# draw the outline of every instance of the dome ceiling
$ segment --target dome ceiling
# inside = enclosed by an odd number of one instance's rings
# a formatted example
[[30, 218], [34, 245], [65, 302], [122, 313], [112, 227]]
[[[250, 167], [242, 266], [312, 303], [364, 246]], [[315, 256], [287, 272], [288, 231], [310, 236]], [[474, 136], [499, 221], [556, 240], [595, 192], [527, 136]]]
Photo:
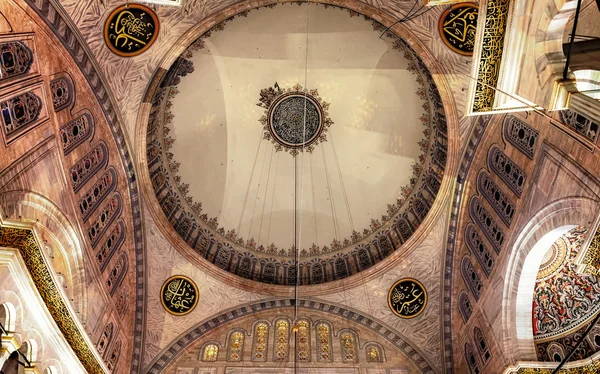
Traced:
[[443, 176], [446, 154], [446, 125], [439, 95], [429, 72], [410, 47], [400, 38], [388, 32], [380, 38], [385, 27], [352, 11], [319, 4], [283, 4], [246, 11], [217, 25], [200, 37], [177, 59], [154, 94], [147, 139], [148, 167], [158, 201], [177, 233], [197, 252], [218, 266], [243, 277], [269, 283], [296, 284], [295, 261], [300, 258], [300, 284], [312, 284], [343, 278], [369, 267], [399, 248], [419, 226], [433, 203]]

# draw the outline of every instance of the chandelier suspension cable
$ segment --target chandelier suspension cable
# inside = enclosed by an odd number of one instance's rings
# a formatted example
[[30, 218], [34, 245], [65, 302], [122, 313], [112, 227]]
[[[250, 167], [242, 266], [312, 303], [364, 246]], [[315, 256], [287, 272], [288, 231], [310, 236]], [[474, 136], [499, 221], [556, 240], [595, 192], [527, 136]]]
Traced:
[[263, 135], [260, 133], [258, 140], [258, 145], [254, 161], [250, 175], [243, 204], [238, 223], [237, 230], [238, 235], [241, 235], [241, 226], [248, 199], [252, 181], [258, 158], [259, 153], [261, 148]]
[[330, 132], [329, 136], [331, 140], [332, 150], [333, 150], [334, 160], [336, 164], [338, 174], [346, 208], [350, 226], [352, 234], [355, 230], [351, 213], [349, 201], [347, 194], [343, 177], [341, 170], [333, 136]]
[[[266, 204], [267, 206], [267, 201], [266, 199], [269, 186], [273, 156], [274, 152], [275, 152], [273, 147], [271, 147], [271, 152], [270, 156], [266, 182], [265, 189], [263, 197], [262, 208], [262, 212], [260, 218], [260, 222], [258, 235], [257, 244], [261, 243], [261, 239], [263, 226], [263, 222], [265, 210]], [[258, 182], [260, 186], [260, 184], [262, 180]], [[266, 154], [265, 156], [265, 161], [266, 159]], [[268, 247], [268, 241], [266, 244], [267, 244]]]
[[314, 216], [315, 236], [315, 238], [316, 246], [319, 247], [319, 238], [318, 229], [317, 218], [316, 201], [315, 197], [314, 178], [313, 165], [312, 161], [313, 157], [312, 153], [309, 157], [310, 170], [311, 182], [312, 204], [312, 208]]
[[253, 238], [252, 233], [252, 228], [253, 226], [256, 209], [257, 202], [259, 198], [260, 186], [263, 177], [265, 166], [267, 156], [267, 152], [265, 148], [264, 156], [262, 161], [262, 165], [261, 170], [258, 181], [256, 195], [254, 199], [254, 203], [252, 213], [250, 217], [250, 223], [248, 231], [248, 237], [247, 235], [248, 240], [252, 239]]
[[332, 216], [333, 225], [334, 229], [334, 237], [339, 240], [340, 236], [339, 229], [336, 217], [336, 211], [332, 192], [330, 178], [327, 161], [326, 159], [324, 147], [321, 147], [323, 158], [325, 172], [327, 188]]
[[270, 238], [271, 228], [273, 209], [273, 203], [275, 199], [275, 195], [277, 178], [279, 163], [280, 152], [276, 152], [276, 159], [275, 172], [271, 202], [269, 215], [269, 219], [267, 232], [267, 236], [266, 245], [269, 246]]

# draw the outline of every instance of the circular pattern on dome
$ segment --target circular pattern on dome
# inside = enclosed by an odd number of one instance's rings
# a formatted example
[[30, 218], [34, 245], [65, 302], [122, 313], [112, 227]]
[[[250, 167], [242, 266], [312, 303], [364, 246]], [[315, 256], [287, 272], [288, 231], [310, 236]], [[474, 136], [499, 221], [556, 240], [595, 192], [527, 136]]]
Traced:
[[280, 98], [275, 102], [270, 110], [269, 122], [271, 133], [278, 142], [284, 146], [291, 147], [305, 147], [311, 144], [321, 132], [323, 127], [322, 118], [320, 107], [314, 99], [308, 95], [292, 93], [284, 96]]
[[[159, 205], [175, 232], [197, 253], [220, 268], [247, 279], [284, 285], [316, 284], [345, 278], [376, 264], [401, 247], [418, 228], [433, 205], [442, 182], [447, 152], [447, 127], [440, 96], [427, 67], [406, 42], [390, 33], [384, 41], [378, 37], [387, 28], [365, 17], [366, 21], [345, 9], [312, 3], [295, 5], [280, 4], [245, 12], [211, 28], [188, 47], [163, 76], [152, 95], [147, 138], [147, 159], [150, 177]], [[296, 37], [306, 31], [306, 20], [298, 16], [298, 7], [312, 6], [308, 40]], [[296, 84], [301, 81], [308, 82], [309, 90]], [[306, 48], [316, 52], [307, 60]], [[295, 156], [303, 152], [300, 161], [278, 150]], [[352, 39], [347, 38], [348, 29], [354, 33]]]
[[564, 267], [567, 259], [571, 257], [571, 246], [566, 243], [562, 237], [552, 244], [549, 250], [545, 253], [536, 278], [538, 282], [550, 278]]
[[161, 289], [160, 297], [163, 307], [170, 313], [174, 315], [184, 315], [190, 313], [195, 307], [198, 301], [198, 289], [194, 282], [189, 278], [182, 275], [177, 275], [171, 277], [165, 281]]
[[427, 303], [427, 293], [425, 287], [418, 281], [412, 278], [404, 278], [397, 281], [390, 289], [388, 296], [388, 304], [393, 313], [402, 318], [407, 319], [416, 317], [423, 312]]
[[443, 42], [452, 50], [462, 55], [471, 56], [473, 55], [476, 34], [478, 13], [478, 5], [473, 3], [459, 3], [450, 7], [440, 16], [439, 25], [439, 32]]

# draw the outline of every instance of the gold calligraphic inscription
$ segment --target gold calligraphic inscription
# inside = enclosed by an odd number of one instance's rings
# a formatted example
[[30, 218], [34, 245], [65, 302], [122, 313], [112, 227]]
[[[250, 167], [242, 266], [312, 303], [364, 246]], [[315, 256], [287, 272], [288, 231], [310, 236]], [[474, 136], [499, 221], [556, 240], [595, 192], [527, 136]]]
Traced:
[[596, 232], [595, 232], [590, 244], [583, 260], [583, 264], [586, 264], [583, 272], [592, 275], [600, 276], [600, 227]]
[[403, 278], [395, 283], [390, 289], [388, 296], [388, 303], [391, 310], [399, 317], [409, 319], [417, 316], [422, 313], [427, 303], [427, 294], [424, 286], [416, 280], [411, 278]]
[[149, 48], [157, 38], [159, 29], [159, 22], [157, 16], [151, 9], [139, 4], [128, 4], [117, 8], [110, 14], [105, 23], [104, 30], [104, 36], [105, 42], [111, 51], [120, 56], [127, 57], [137, 56]]
[[105, 373], [103, 369], [84, 337], [84, 332], [80, 331], [59, 291], [52, 277], [32, 230], [16, 228], [0, 227], [0, 247], [5, 247], [18, 249], [23, 259], [33, 281], [40, 295], [52, 317], [72, 349], [88, 373], [97, 374]]
[[170, 277], [163, 285], [161, 291], [161, 300], [164, 308], [170, 313], [174, 315], [184, 315], [191, 312], [196, 306], [198, 299], [198, 291], [194, 282], [190, 279], [181, 275]]
[[489, 0], [487, 4], [482, 42], [478, 68], [477, 80], [472, 109], [472, 112], [485, 112], [493, 110], [493, 106], [495, 95], [495, 89], [497, 85], [502, 57], [505, 35], [509, 12], [509, 8], [510, 0]]
[[444, 43], [452, 50], [462, 55], [472, 56], [474, 48], [477, 24], [478, 6], [472, 3], [458, 3], [449, 8], [441, 15], [438, 26], [440, 35]]

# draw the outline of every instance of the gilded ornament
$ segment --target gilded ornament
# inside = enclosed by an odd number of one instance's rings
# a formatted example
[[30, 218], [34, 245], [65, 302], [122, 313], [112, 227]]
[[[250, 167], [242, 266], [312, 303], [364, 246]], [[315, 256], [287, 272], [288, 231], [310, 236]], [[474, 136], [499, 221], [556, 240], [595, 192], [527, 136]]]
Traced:
[[469, 56], [473, 55], [476, 34], [478, 13], [478, 5], [473, 3], [458, 3], [449, 8], [441, 15], [438, 26], [439, 32], [443, 42], [452, 50], [462, 55]]
[[388, 295], [388, 304], [393, 313], [402, 318], [408, 319], [416, 317], [422, 313], [426, 306], [427, 302], [427, 293], [425, 287], [417, 280], [410, 278], [404, 278], [397, 281], [390, 289]]
[[104, 39], [106, 44], [111, 51], [116, 54], [123, 57], [132, 57], [140, 54], [147, 50], [155, 41], [158, 35], [159, 27], [159, 22], [155, 13], [147, 7], [139, 4], [126, 4], [115, 9], [108, 17], [105, 23], [104, 30]]
[[88, 373], [95, 374], [103, 374], [104, 370], [94, 354], [92, 349], [84, 338], [84, 332], [80, 331], [64, 300], [57, 286], [54, 281], [32, 230], [6, 227], [0, 227], [0, 247], [17, 248], [20, 253], [33, 281], [49, 312], [70, 346]]
[[198, 289], [194, 282], [190, 278], [180, 275], [179, 275], [168, 278], [163, 285], [161, 289], [161, 301], [164, 308], [170, 313], [174, 315], [184, 315], [190, 313], [195, 307], [198, 301]]

